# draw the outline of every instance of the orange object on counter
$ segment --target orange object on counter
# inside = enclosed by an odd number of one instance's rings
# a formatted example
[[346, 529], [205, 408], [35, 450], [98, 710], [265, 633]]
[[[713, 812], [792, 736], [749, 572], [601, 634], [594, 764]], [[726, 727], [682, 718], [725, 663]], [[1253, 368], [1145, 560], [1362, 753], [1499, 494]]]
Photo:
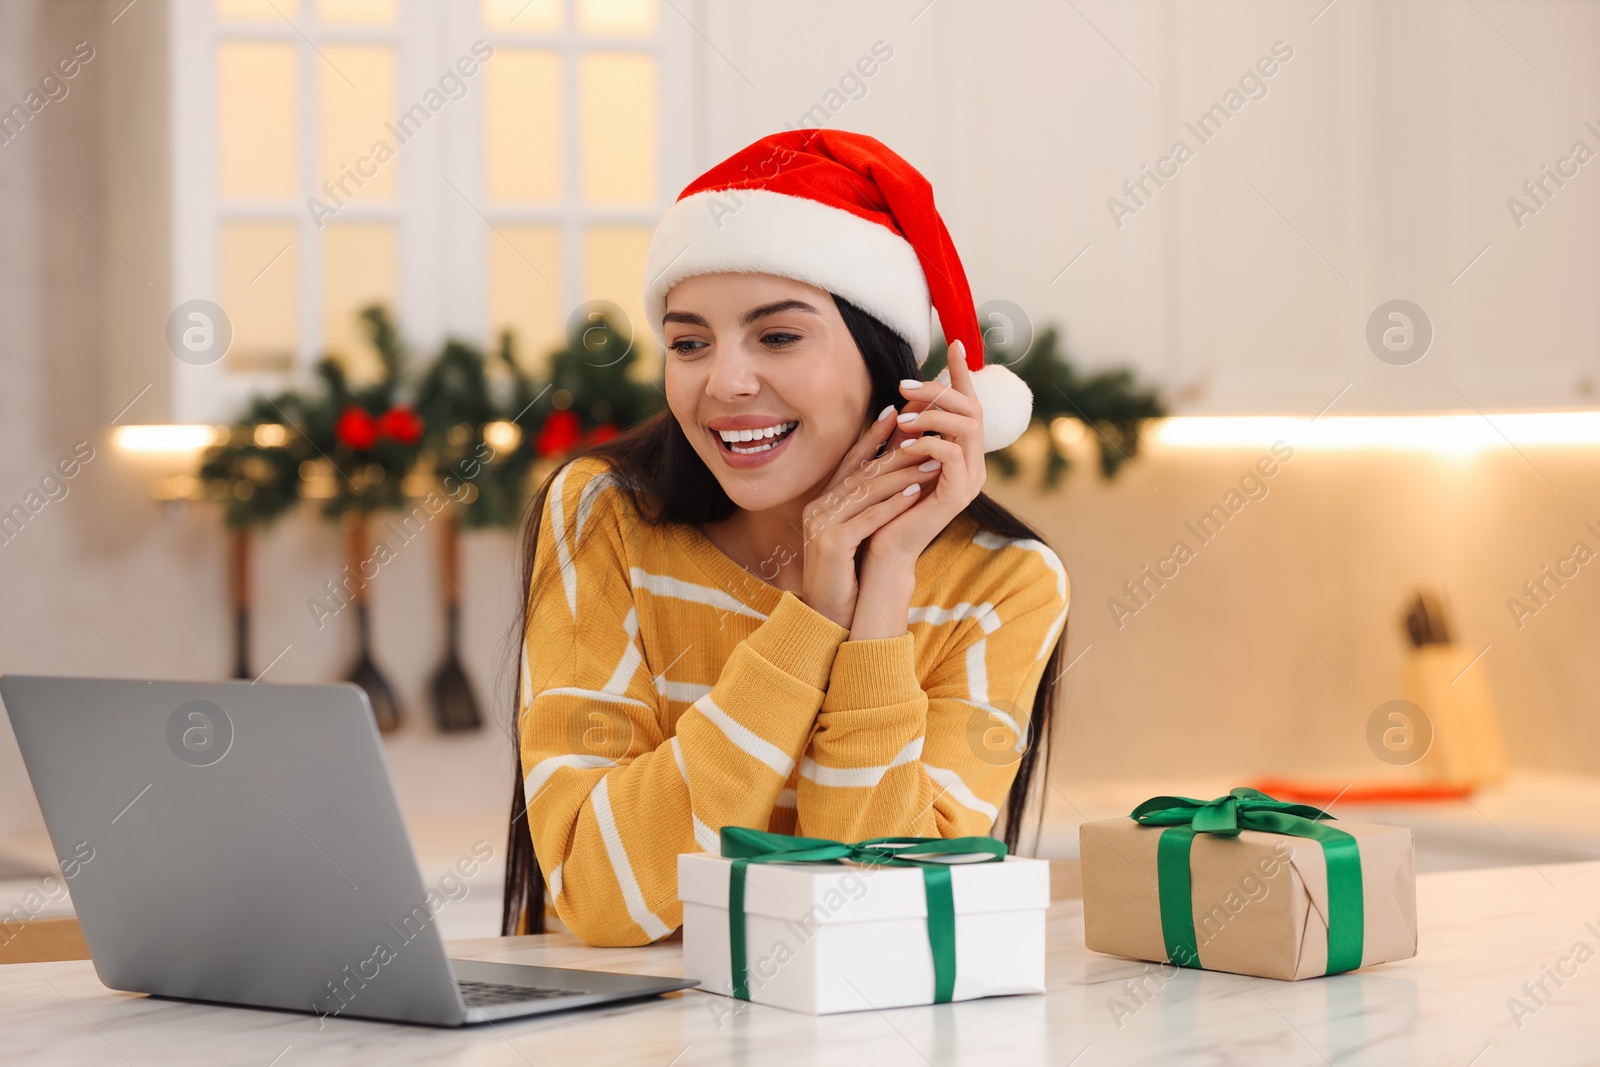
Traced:
[[1334, 803], [1385, 803], [1456, 800], [1465, 798], [1470, 789], [1464, 791], [1449, 783], [1420, 782], [1414, 783], [1359, 783], [1343, 785], [1286, 778], [1265, 778], [1251, 783], [1251, 787], [1280, 800], [1324, 806]]

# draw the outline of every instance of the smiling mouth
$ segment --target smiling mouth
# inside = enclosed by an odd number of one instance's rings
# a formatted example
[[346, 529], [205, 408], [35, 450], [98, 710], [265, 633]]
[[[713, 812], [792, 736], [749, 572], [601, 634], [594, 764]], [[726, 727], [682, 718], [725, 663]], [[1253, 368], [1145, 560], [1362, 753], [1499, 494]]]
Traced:
[[742, 455], [754, 455], [773, 449], [790, 435], [798, 428], [798, 420], [787, 424], [787, 429], [773, 436], [740, 441], [729, 441], [715, 431], [717, 439], [725, 450]]

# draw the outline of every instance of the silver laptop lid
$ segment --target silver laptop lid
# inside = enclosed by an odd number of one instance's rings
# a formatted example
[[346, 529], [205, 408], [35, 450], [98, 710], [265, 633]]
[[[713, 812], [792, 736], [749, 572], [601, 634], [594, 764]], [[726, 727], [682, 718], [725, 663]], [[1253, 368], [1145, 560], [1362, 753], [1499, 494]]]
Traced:
[[201, 683], [4, 675], [0, 689], [98, 975], [109, 988], [192, 999], [459, 1026], [465, 1013], [427, 898], [366, 696], [353, 684], [275, 686], [242, 682]]

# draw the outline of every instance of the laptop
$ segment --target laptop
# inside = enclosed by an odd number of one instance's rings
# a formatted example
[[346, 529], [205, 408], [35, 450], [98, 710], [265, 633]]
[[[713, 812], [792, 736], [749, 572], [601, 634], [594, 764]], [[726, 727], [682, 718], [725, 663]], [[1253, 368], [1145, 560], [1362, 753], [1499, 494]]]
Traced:
[[284, 685], [0, 675], [0, 690], [97, 974], [112, 989], [207, 1002], [450, 1027], [647, 997], [698, 985], [694, 980], [448, 959], [435, 919], [449, 898], [424, 886], [366, 694], [354, 684]]

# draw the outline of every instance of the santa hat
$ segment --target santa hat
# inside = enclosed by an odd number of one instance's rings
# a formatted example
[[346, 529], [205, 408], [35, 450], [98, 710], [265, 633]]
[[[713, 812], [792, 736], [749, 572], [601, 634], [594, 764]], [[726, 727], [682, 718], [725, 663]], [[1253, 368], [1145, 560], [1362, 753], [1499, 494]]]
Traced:
[[[843, 130], [801, 129], [767, 135], [731, 156], [688, 185], [661, 219], [652, 236], [645, 269], [644, 310], [658, 340], [663, 344], [667, 291], [688, 276], [726, 272], [756, 272], [792, 278], [835, 293], [879, 319], [910, 344], [919, 368], [927, 358], [932, 333], [931, 313], [936, 310], [947, 341], [962, 340], [983, 414], [985, 452], [1005, 447], [1022, 435], [1032, 415], [1032, 391], [1007, 366], [984, 363], [984, 348], [968, 281], [947, 229], [935, 207], [931, 186], [920, 172], [873, 137]], [[949, 382], [948, 368], [936, 380]]]

